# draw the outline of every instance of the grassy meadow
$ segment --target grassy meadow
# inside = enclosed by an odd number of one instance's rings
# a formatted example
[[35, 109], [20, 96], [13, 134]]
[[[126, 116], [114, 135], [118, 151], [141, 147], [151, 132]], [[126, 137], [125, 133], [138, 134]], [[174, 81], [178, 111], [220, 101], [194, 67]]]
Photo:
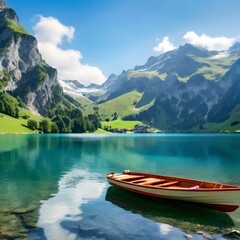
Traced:
[[[0, 114], [0, 133], [32, 133], [34, 132], [30, 129], [25, 126], [27, 126], [27, 122], [29, 119], [37, 121], [38, 123], [44, 119], [42, 116], [39, 116], [32, 114], [30, 110], [25, 109], [21, 108], [19, 114], [19, 118], [14, 118], [8, 115], [1, 113]], [[27, 115], [27, 119], [22, 118]]]
[[26, 127], [25, 127], [27, 124], [27, 120], [25, 120], [21, 118], [18, 119], [10, 117], [10, 116], [0, 113], [0, 133], [33, 133], [33, 131]]
[[113, 129], [125, 129], [132, 128], [136, 125], [143, 125], [143, 123], [139, 121], [127, 121], [119, 120], [120, 119], [108, 122], [101, 122], [102, 128], [104, 129], [106, 127], [111, 127]]

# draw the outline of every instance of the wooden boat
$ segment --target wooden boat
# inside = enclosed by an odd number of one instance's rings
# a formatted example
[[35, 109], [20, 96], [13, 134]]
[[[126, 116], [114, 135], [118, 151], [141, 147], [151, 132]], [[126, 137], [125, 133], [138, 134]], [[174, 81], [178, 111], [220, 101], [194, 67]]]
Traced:
[[191, 202], [195, 203], [202, 204], [207, 207], [213, 208], [224, 212], [228, 212], [235, 211], [239, 207], [240, 201], [240, 186], [231, 185], [219, 183], [202, 181], [183, 178], [175, 177], [144, 173], [127, 171], [125, 170], [122, 174], [118, 174], [113, 172], [106, 175], [109, 184], [140, 194], [156, 197], [172, 199]]

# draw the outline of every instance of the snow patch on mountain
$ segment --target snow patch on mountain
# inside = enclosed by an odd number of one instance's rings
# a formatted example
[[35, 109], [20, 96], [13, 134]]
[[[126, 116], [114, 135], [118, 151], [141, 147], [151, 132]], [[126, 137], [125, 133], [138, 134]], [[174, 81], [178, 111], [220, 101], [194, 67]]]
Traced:
[[71, 80], [59, 80], [59, 84], [60, 83], [62, 87], [64, 92], [67, 94], [68, 94], [74, 98], [83, 97], [85, 97], [84, 94], [88, 94], [93, 93], [100, 92], [104, 91], [102, 89], [92, 88], [85, 87], [85, 86], [81, 84], [77, 81]]

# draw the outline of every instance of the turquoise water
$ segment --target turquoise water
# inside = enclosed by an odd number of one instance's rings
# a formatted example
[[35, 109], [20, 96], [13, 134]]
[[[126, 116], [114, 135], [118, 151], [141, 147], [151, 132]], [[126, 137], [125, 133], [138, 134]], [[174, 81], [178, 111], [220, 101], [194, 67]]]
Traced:
[[194, 239], [203, 239], [203, 235], [209, 234], [218, 239], [223, 239], [223, 234], [233, 229], [240, 230], [240, 210], [228, 214], [202, 208], [189, 204], [164, 200], [157, 200], [130, 193], [107, 184], [104, 174], [114, 171], [121, 172], [125, 169], [213, 181], [240, 185], [240, 135], [169, 135], [165, 134], [153, 135], [71, 135], [0, 135], [0, 239], [48, 239], [52, 240], [79, 239], [186, 239], [186, 235], [190, 234]]

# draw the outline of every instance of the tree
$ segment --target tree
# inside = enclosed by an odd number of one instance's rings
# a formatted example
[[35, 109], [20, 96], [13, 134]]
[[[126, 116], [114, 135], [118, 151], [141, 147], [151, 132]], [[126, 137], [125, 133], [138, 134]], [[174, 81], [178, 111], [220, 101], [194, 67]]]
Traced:
[[113, 120], [117, 120], [118, 116], [117, 112], [114, 112], [113, 116]]
[[72, 131], [75, 133], [82, 133], [87, 131], [86, 120], [84, 118], [80, 118], [78, 119], [74, 119], [73, 127]]
[[6, 114], [11, 116], [12, 117], [16, 116], [15, 115], [15, 110], [13, 104], [6, 102], [5, 103], [5, 109], [6, 113], [5, 111]]
[[23, 115], [22, 118], [26, 120], [27, 119], [31, 117], [28, 115]]
[[59, 115], [57, 115], [53, 120], [56, 124], [58, 127], [60, 133], [65, 133], [66, 131], [66, 126], [61, 116]]
[[73, 127], [72, 131], [75, 133], [81, 133], [81, 125], [79, 120], [78, 119], [74, 119], [73, 123]]
[[19, 118], [19, 108], [17, 106], [15, 109], [15, 118]]
[[54, 122], [51, 124], [51, 133], [58, 133], [59, 131], [57, 124]]
[[5, 108], [4, 101], [3, 103], [0, 99], [0, 111], [1, 113], [5, 113]]
[[90, 121], [87, 119], [86, 122], [86, 127], [89, 132], [94, 132], [96, 130], [94, 124]]
[[27, 121], [27, 125], [29, 129], [30, 128], [32, 130], [36, 130], [38, 128], [38, 124], [37, 121], [33, 120], [32, 121], [31, 119]]
[[19, 106], [22, 108], [26, 108], [26, 105], [23, 101], [18, 95], [17, 98], [17, 99], [19, 103]]
[[50, 133], [51, 131], [51, 124], [50, 120], [46, 119], [44, 119], [41, 123], [42, 131], [45, 133]]
[[88, 130], [92, 132], [101, 127], [101, 126], [98, 116], [95, 114], [90, 114], [88, 115], [88, 119], [91, 123], [90, 125], [88, 122], [89, 128]]
[[67, 133], [72, 132], [72, 123], [71, 119], [67, 116], [66, 116], [62, 117], [62, 118], [65, 124], [65, 132], [69, 132]]
[[70, 116], [71, 114], [71, 119], [77, 118], [81, 118], [83, 115], [81, 110], [77, 108], [76, 108], [72, 110]]

